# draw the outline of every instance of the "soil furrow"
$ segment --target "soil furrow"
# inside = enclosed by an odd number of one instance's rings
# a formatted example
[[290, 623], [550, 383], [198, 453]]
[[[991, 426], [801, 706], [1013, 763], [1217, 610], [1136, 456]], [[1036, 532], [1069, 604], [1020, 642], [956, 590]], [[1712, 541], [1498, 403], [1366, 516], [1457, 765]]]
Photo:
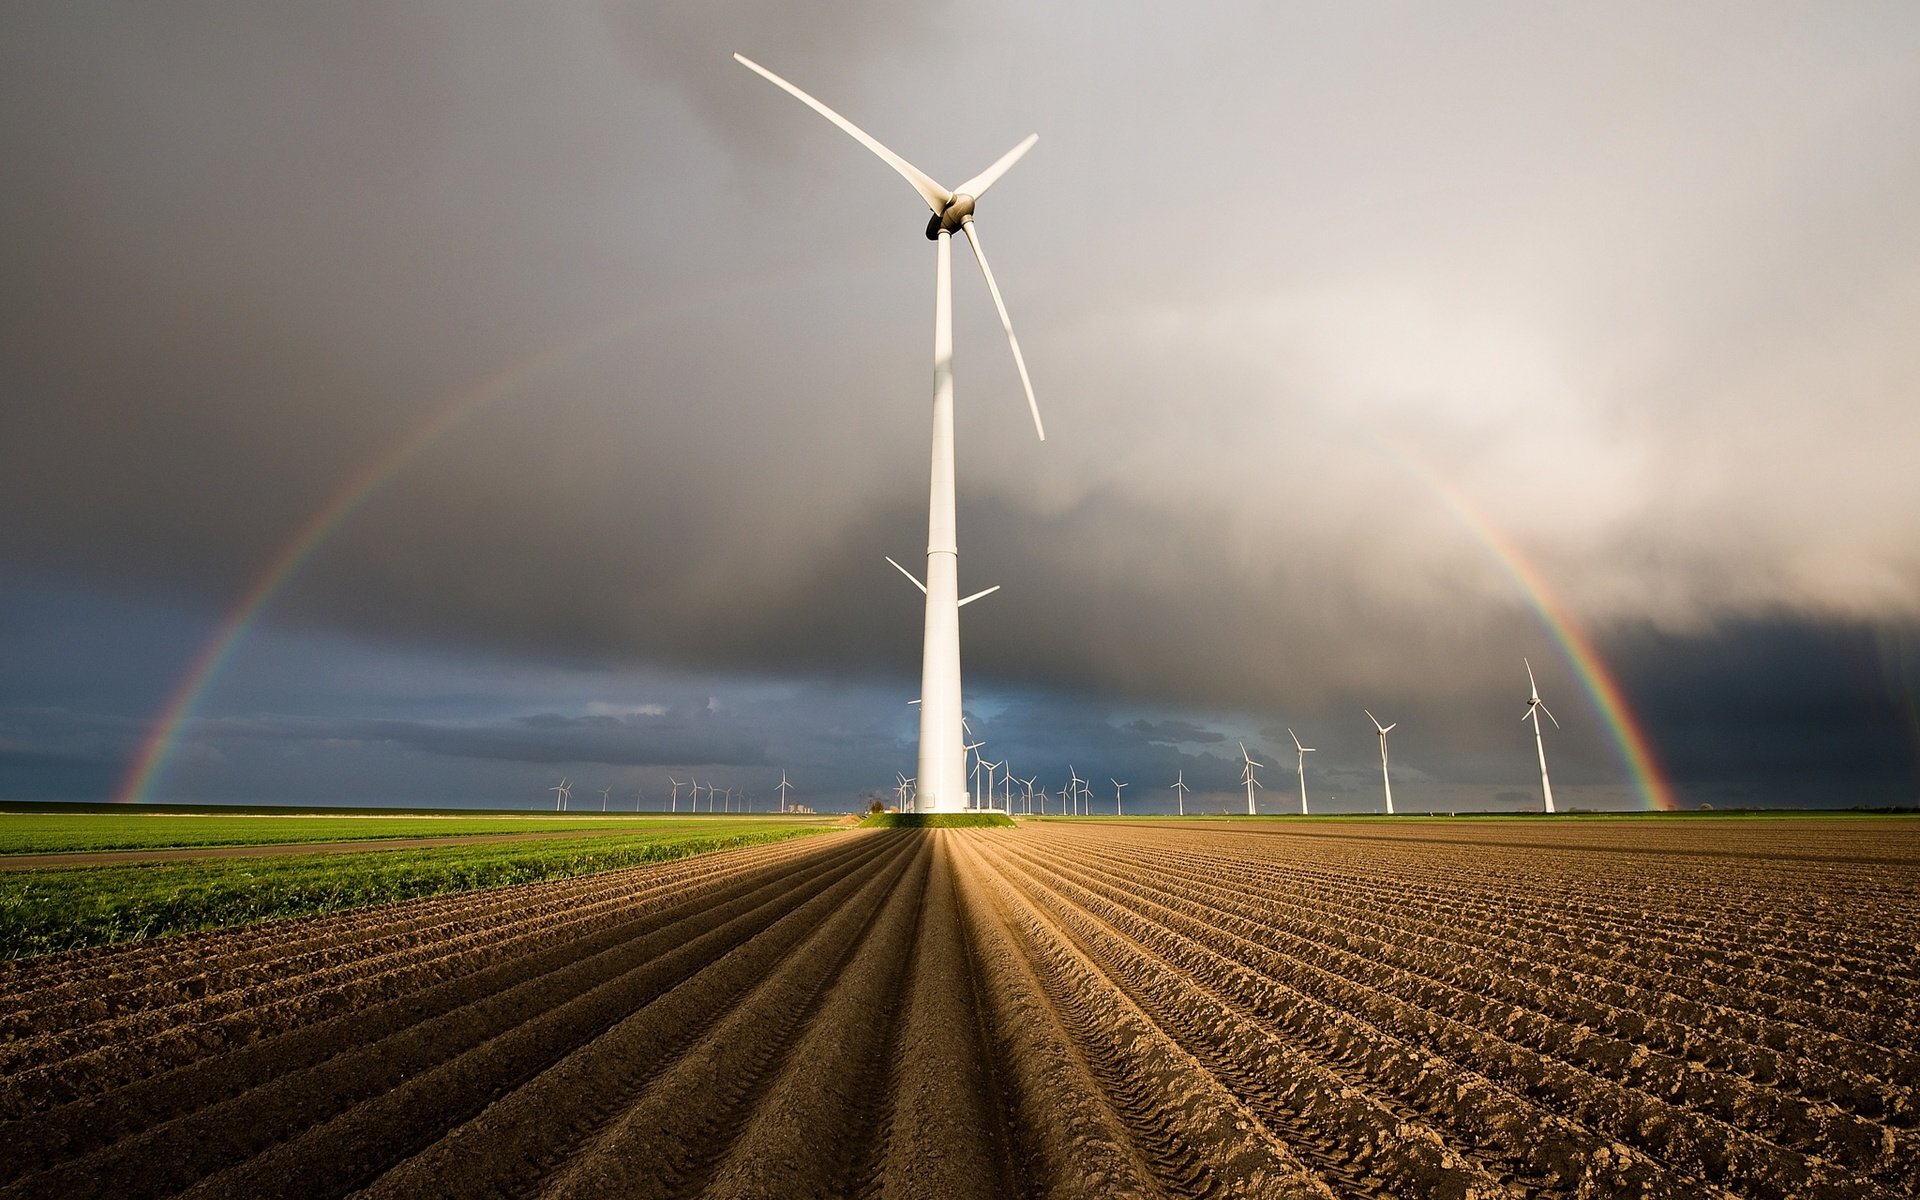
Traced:
[[144, 1194], [162, 1194], [267, 1150], [285, 1138], [329, 1124], [330, 1115], [352, 1106], [349, 1120], [334, 1128], [337, 1144], [312, 1146], [328, 1178], [341, 1168], [369, 1172], [387, 1164], [340, 1152], [402, 1143], [401, 1158], [566, 1052], [572, 1045], [701, 969], [717, 954], [776, 922], [812, 897], [844, 880], [880, 848], [869, 840], [858, 859], [772, 885], [772, 896], [756, 892], [675, 926], [474, 999], [425, 1021], [402, 1024], [392, 1035], [373, 1043], [356, 1038], [351, 1018], [334, 1030], [319, 1064], [293, 1072], [275, 1071], [271, 1058], [264, 1064], [270, 1081], [215, 1104], [207, 1105], [20, 1184], [26, 1194], [122, 1194], [130, 1177]]

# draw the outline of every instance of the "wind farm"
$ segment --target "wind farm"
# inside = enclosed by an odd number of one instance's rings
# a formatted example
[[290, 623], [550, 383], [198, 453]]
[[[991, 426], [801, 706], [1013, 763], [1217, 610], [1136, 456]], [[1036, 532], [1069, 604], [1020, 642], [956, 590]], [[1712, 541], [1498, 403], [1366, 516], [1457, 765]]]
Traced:
[[1911, 95], [1920, 95], [1920, 13], [1898, 6], [1354, 9], [1113, 4], [1092, 23], [1019, 7], [551, 6], [466, 19], [434, 7], [286, 9], [211, 0], [199, 17], [42, 4], [0, 12], [8, 421], [0, 458], [0, 1196], [1102, 1197], [1848, 1198], [1920, 1195], [1920, 919], [1920, 474]]

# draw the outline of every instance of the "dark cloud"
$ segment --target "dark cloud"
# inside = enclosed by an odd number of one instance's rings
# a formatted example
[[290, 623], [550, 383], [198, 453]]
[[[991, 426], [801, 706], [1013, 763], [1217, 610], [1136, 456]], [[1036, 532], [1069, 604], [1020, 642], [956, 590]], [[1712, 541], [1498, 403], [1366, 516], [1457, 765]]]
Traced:
[[[542, 665], [578, 684], [617, 671], [799, 680], [910, 694], [919, 653], [916, 596], [880, 561], [924, 546], [929, 254], [916, 199], [860, 147], [727, 59], [739, 49], [804, 84], [943, 179], [975, 171], [1032, 128], [1043, 141], [983, 206], [982, 218], [1053, 436], [1033, 444], [996, 318], [964, 260], [958, 276], [962, 573], [1005, 590], [966, 613], [969, 686], [1025, 705], [1023, 759], [1064, 767], [1068, 753], [1235, 787], [1228, 747], [1244, 735], [1280, 773], [1299, 730], [1332, 785], [1367, 788], [1364, 706], [1405, 721], [1395, 751], [1449, 801], [1511, 782], [1520, 655], [1543, 667], [1568, 788], [1620, 789], [1620, 767], [1514, 571], [1548, 582], [1556, 607], [1614, 654], [1684, 782], [1763, 790], [1819, 756], [1776, 748], [1812, 728], [1861, 794], [1892, 795], [1912, 776], [1912, 673], [1877, 700], [1795, 687], [1827, 655], [1858, 666], [1866, 629], [1909, 630], [1920, 616], [1919, 434], [1920, 228], [1913, 223], [1920, 19], [1903, 7], [1714, 16], [1657, 6], [1471, 17], [1413, 5], [1389, 20], [1228, 6], [1178, 14], [753, 3], [541, 9], [14, 6], [0, 29], [0, 557], [44, 586], [149, 608], [146, 637], [91, 652], [39, 604], [7, 613], [23, 641], [62, 648], [75, 677], [36, 667], [9, 695], [20, 706], [151, 712], [210, 626], [325, 513], [338, 516], [266, 610], [281, 629], [450, 659]], [[393, 682], [391, 753], [521, 763], [699, 753], [746, 764], [780, 753], [895, 753], [892, 717], [809, 724], [804, 747], [770, 715], [726, 733], [575, 710], [551, 695], [452, 721]], [[390, 457], [462, 396], [485, 399], [410, 455]], [[264, 680], [235, 718], [298, 708]], [[1664, 638], [1699, 658], [1684, 678], [1650, 649]], [[1718, 684], [1764, 662], [1738, 697]], [[1750, 632], [1805, 630], [1805, 647]]]

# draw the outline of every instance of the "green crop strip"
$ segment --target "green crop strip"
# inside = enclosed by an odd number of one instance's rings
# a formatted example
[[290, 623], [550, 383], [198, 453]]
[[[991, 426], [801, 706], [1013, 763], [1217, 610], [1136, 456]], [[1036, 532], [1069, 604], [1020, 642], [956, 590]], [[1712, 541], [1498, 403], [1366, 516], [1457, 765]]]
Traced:
[[[0, 855], [419, 838], [470, 835], [575, 832], [579, 834], [713, 832], [734, 828], [744, 821], [763, 826], [765, 819], [739, 816], [696, 817], [665, 815], [571, 815], [317, 816], [293, 811], [287, 815], [129, 812], [43, 813], [0, 812]], [[830, 818], [780, 818], [801, 823], [819, 823]]]
[[121, 942], [289, 916], [320, 914], [452, 892], [573, 877], [824, 832], [825, 825], [738, 823], [703, 828], [435, 848], [265, 857], [242, 857], [57, 869], [0, 872], [0, 959]]

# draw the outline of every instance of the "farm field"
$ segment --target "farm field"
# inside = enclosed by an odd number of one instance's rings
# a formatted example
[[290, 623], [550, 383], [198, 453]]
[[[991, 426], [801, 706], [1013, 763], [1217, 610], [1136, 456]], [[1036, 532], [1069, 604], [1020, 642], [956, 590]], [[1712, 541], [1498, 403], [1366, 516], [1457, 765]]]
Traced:
[[507, 834], [475, 832], [423, 842], [382, 839], [293, 846], [272, 842], [241, 846], [0, 857], [0, 958], [116, 943], [272, 918], [330, 912], [451, 892], [575, 876], [822, 832], [831, 818], [740, 817], [595, 825]]
[[318, 814], [294, 809], [273, 815], [250, 810], [236, 813], [127, 810], [117, 812], [96, 810], [82, 812], [0, 811], [0, 856], [199, 847], [258, 846], [303, 843], [546, 833], [600, 833], [614, 830], [655, 832], [671, 828], [692, 829], [745, 818], [732, 816], [600, 813], [501, 815], [470, 815], [456, 812], [379, 815]]
[[606, 874], [0, 964], [0, 1196], [90, 1195], [1011, 1196], [1623, 1196], [1898, 1197], [1919, 1190], [1920, 822], [1892, 820], [1743, 822], [1696, 842], [1697, 822], [1596, 823], [1411, 821], [1318, 826], [1127, 823], [833, 833]]

